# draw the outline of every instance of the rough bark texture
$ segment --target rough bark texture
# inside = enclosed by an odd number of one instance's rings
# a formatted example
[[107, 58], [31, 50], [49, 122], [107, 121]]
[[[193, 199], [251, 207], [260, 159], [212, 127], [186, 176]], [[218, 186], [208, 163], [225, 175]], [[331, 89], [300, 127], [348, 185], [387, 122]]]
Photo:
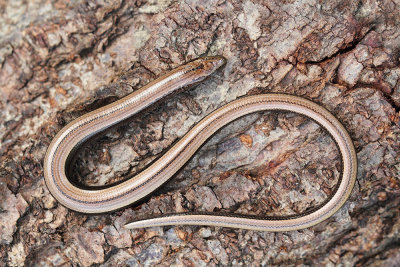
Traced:
[[[282, 265], [296, 265], [395, 266], [400, 264], [400, 65], [400, 2], [396, 0], [326, 1], [307, 0], [293, 1], [117, 1], [47, 1], [43, 0], [17, 1], [0, 0], [0, 259], [0, 266], [69, 266], [145, 266]], [[332, 138], [312, 120], [292, 113], [265, 112], [244, 117], [224, 128], [207, 142], [182, 170], [149, 199], [120, 211], [96, 216], [81, 214], [65, 209], [50, 195], [44, 183], [42, 163], [47, 146], [63, 125], [75, 118], [131, 92], [168, 70], [199, 55], [223, 55], [229, 60], [225, 68], [197, 87], [168, 99], [149, 111], [114, 129], [88, 147], [83, 147], [74, 166], [74, 175], [85, 185], [109, 184], [137, 173], [162, 153], [207, 113], [240, 96], [272, 92], [284, 92], [311, 99], [327, 108], [345, 125], [354, 141], [359, 163], [357, 182], [350, 199], [338, 213], [326, 221], [306, 230], [278, 233], [271, 233], [211, 227], [169, 227], [127, 231], [122, 228], [125, 223], [141, 215], [188, 211], [225, 211], [246, 214], [288, 215], [300, 213], [321, 203], [331, 194], [340, 175], [340, 156]]]

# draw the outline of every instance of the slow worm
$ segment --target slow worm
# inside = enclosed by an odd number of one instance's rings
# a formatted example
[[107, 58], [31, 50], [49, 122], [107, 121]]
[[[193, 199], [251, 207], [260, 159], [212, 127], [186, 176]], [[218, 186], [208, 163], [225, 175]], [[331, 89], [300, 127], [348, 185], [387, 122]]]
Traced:
[[66, 174], [66, 169], [69, 157], [74, 150], [87, 139], [113, 125], [126, 119], [180, 88], [200, 82], [215, 71], [225, 63], [225, 59], [220, 56], [198, 58], [169, 72], [138, 90], [119, 100], [82, 116], [76, 119], [63, 128], [55, 137], [48, 148], [44, 162], [44, 177], [50, 192], [61, 204], [70, 209], [85, 213], [102, 213], [119, 209], [141, 199], [153, 191], [164, 183], [185, 164], [202, 144], [207, 139], [221, 127], [238, 118], [247, 114], [267, 110], [290, 111], [309, 117], [326, 129], [335, 141], [340, 151], [342, 162], [342, 168], [341, 177], [335, 191], [321, 207], [299, 215], [283, 217], [259, 217], [233, 214], [211, 213], [200, 212], [172, 214], [149, 219], [136, 221], [125, 225], [126, 229], [170, 225], [207, 225], [269, 231], [287, 231], [305, 228], [316, 224], [326, 219], [335, 213], [344, 203], [350, 194], [356, 179], [357, 159], [352, 141], [346, 130], [338, 120], [324, 108], [306, 99], [286, 94], [263, 94], [241, 98], [226, 105], [209, 114], [196, 125], [169, 150], [160, 158], [143, 171], [132, 178], [116, 185], [106, 188], [91, 190], [78, 187], [71, 183]]

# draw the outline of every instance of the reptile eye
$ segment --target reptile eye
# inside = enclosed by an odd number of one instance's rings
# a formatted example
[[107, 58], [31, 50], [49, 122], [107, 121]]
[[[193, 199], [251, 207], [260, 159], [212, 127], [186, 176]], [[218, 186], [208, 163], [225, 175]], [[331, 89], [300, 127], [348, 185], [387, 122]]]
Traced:
[[193, 71], [196, 70], [204, 69], [204, 64], [202, 63], [200, 64], [193, 69]]

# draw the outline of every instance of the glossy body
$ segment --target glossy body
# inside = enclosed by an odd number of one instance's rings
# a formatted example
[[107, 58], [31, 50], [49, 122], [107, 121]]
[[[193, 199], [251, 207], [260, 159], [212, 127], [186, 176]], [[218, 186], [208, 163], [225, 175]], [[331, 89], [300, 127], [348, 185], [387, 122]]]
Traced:
[[336, 191], [322, 207], [310, 213], [295, 217], [282, 219], [270, 218], [258, 218], [233, 215], [197, 213], [175, 214], [162, 217], [139, 221], [127, 224], [126, 228], [138, 228], [155, 226], [180, 224], [191, 225], [209, 225], [271, 231], [285, 231], [306, 228], [328, 218], [340, 208], [346, 200], [351, 192], [356, 178], [357, 160], [352, 142], [346, 130], [336, 118], [324, 108], [308, 100], [295, 96], [280, 94], [268, 94], [246, 97], [232, 102], [218, 109], [206, 117], [196, 125], [164, 155], [146, 169], [134, 177], [126, 181], [108, 188], [96, 190], [88, 190], [79, 188], [70, 183], [65, 172], [68, 157], [77, 146], [95, 134], [133, 115], [181, 87], [200, 82], [225, 63], [225, 58], [217, 56], [197, 59], [173, 70], [131, 94], [111, 104], [82, 116], [70, 123], [57, 134], [48, 149], [44, 162], [46, 183], [51, 193], [60, 203], [69, 208], [83, 213], [100, 213], [115, 210], [126, 206], [146, 196], [165, 182], [184, 165], [202, 144], [221, 127], [238, 118], [247, 114], [265, 110], [277, 110], [290, 111], [304, 115], [314, 120], [324, 127], [329, 132], [336, 142], [342, 157], [343, 167], [342, 176]]

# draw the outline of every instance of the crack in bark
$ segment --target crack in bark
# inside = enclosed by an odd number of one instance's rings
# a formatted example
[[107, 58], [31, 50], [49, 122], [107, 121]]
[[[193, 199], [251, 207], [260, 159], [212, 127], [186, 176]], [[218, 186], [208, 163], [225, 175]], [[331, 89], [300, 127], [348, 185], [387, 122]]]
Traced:
[[356, 37], [352, 42], [345, 45], [345, 47], [339, 48], [338, 49], [335, 53], [320, 60], [316, 61], [311, 60], [303, 62], [305, 63], [303, 64], [318, 64], [329, 61], [330, 60], [345, 54], [354, 50], [362, 41], [364, 37], [368, 35], [370, 32], [375, 30], [375, 27], [373, 26], [371, 27], [369, 27], [367, 31], [363, 34], [360, 36]]

